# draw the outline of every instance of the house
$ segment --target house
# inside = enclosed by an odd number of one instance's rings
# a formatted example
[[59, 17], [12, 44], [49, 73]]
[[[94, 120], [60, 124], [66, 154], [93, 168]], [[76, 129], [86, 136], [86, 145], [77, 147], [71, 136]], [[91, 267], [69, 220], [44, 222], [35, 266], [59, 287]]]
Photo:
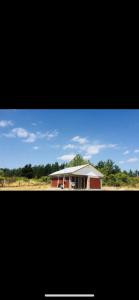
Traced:
[[53, 173], [49, 175], [51, 178], [51, 186], [57, 188], [61, 186], [61, 187], [69, 189], [101, 189], [102, 185], [102, 179], [104, 175], [97, 170], [96, 168], [89, 164], [84, 164], [86, 165], [82, 165], [73, 167], [66, 168], [59, 171]]

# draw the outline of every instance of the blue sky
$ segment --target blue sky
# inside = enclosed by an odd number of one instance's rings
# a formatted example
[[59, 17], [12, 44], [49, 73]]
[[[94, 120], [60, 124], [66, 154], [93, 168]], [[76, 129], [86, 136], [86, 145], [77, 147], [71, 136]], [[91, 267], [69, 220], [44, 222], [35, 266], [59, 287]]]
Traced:
[[0, 109], [0, 168], [12, 168], [21, 167], [29, 163], [33, 165], [52, 163], [56, 161], [60, 163], [66, 162], [70, 160], [78, 153], [95, 164], [101, 160], [111, 159], [123, 169], [127, 170], [132, 169], [132, 170], [139, 169], [139, 110], [97, 109], [53, 109], [33, 110]]

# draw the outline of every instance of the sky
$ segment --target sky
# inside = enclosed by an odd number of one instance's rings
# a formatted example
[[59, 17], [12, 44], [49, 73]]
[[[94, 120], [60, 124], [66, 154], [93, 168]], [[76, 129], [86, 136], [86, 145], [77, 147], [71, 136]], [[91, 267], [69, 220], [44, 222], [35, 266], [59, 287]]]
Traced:
[[4, 109], [0, 109], [0, 168], [15, 168], [22, 167], [27, 164], [37, 165], [57, 162], [61, 163], [70, 161], [77, 153], [81, 154], [85, 159], [90, 160], [93, 164], [97, 164], [101, 160], [105, 161], [110, 158], [123, 170], [139, 170], [139, 109], [64, 109]]

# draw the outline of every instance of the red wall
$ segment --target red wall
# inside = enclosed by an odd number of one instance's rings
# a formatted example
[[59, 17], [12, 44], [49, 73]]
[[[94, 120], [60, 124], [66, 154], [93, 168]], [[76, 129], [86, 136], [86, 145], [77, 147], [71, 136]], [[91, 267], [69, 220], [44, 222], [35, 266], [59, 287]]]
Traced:
[[57, 187], [57, 178], [52, 178], [51, 183], [52, 188], [53, 187]]
[[65, 188], [69, 188], [69, 178], [67, 178], [64, 182], [64, 186]]
[[[99, 178], [90, 178], [90, 189], [101, 189], [101, 183]], [[51, 182], [51, 186], [53, 187], [57, 187], [58, 179], [58, 178], [54, 177], [55, 178], [52, 178]], [[69, 178], [67, 177], [64, 183], [64, 187], [67, 188], [69, 188]], [[59, 184], [63, 184], [63, 178], [59, 178], [59, 180]]]
[[[51, 183], [52, 188], [53, 187], [57, 187], [58, 182], [58, 178], [54, 177], [53, 179], [52, 177]], [[64, 183], [64, 187], [67, 188], [69, 188], [69, 178], [67, 178]], [[63, 178], [59, 178], [59, 184], [63, 184]]]
[[101, 183], [99, 178], [90, 178], [90, 188], [93, 189], [101, 189]]

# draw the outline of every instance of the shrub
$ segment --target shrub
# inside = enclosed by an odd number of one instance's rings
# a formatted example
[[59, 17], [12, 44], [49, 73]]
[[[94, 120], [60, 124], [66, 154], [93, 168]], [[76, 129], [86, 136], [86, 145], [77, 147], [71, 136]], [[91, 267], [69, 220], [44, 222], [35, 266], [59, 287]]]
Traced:
[[39, 181], [41, 182], [50, 183], [51, 180], [49, 176], [44, 176], [40, 178]]

